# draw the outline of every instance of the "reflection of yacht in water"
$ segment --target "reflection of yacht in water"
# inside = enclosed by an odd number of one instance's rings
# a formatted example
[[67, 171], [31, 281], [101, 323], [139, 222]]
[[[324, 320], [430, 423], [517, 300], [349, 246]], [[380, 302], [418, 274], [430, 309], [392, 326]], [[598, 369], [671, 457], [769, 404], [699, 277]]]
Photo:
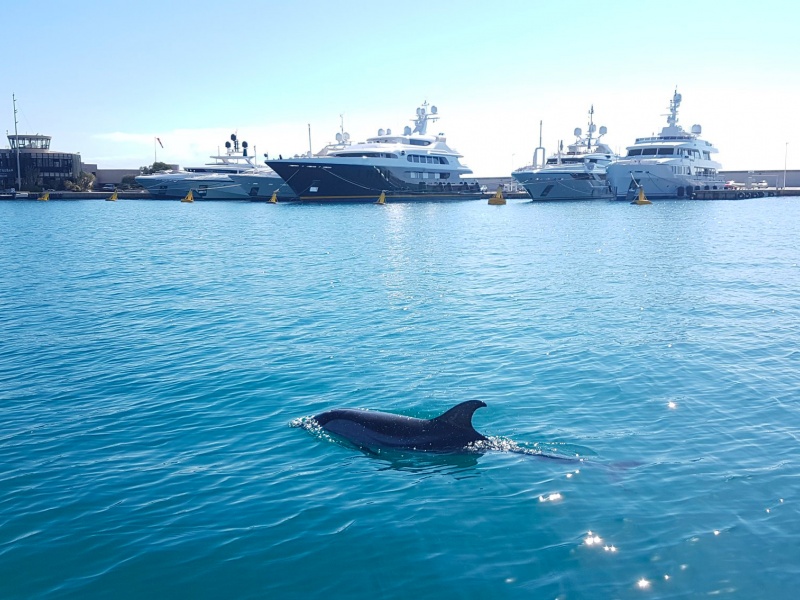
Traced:
[[201, 167], [190, 167], [183, 170], [161, 172], [148, 175], [140, 175], [135, 178], [136, 182], [141, 185], [155, 198], [184, 198], [191, 190], [195, 199], [221, 200], [230, 199], [247, 200], [250, 193], [230, 178], [232, 174], [258, 171], [262, 176], [262, 195], [270, 195], [283, 183], [279, 176], [270, 169], [256, 165], [254, 156], [248, 156], [248, 145], [246, 141], [239, 142], [236, 134], [231, 134], [231, 140], [225, 143], [226, 153], [209, 157], [215, 160]]
[[413, 130], [407, 126], [402, 135], [392, 134], [391, 130], [380, 129], [377, 136], [368, 138], [366, 142], [346, 145], [340, 148], [328, 148], [324, 155], [265, 161], [291, 187], [299, 200], [327, 202], [332, 201], [376, 201], [383, 192], [386, 200], [404, 201], [474, 199], [482, 197], [476, 180], [463, 180], [462, 176], [472, 174], [471, 170], [460, 162], [461, 155], [449, 147], [443, 134], [433, 135], [427, 133], [428, 122], [438, 119], [437, 109], [425, 102], [417, 111]]
[[607, 169], [609, 183], [614, 190], [617, 199], [631, 199], [637, 192], [639, 185], [643, 187], [645, 195], [650, 199], [691, 197], [694, 191], [724, 189], [725, 181], [717, 173], [721, 165], [711, 159], [711, 154], [719, 152], [710, 143], [697, 137], [702, 132], [701, 125], [693, 125], [690, 132], [685, 131], [678, 123], [677, 113], [682, 97], [676, 90], [670, 103], [667, 124], [658, 136], [638, 138], [632, 146], [627, 147], [627, 155], [613, 163]]
[[593, 105], [589, 112], [588, 132], [584, 137], [580, 127], [574, 130], [575, 140], [563, 153], [563, 144], [560, 144], [558, 152], [549, 157], [543, 165], [537, 164], [537, 157], [544, 159], [544, 149], [541, 144], [541, 123], [540, 127], [540, 146], [535, 150], [533, 164], [522, 168], [512, 173], [513, 178], [523, 185], [533, 200], [564, 200], [613, 199], [613, 194], [606, 181], [606, 166], [618, 158], [605, 143], [600, 142], [600, 138], [608, 131], [601, 125], [598, 136], [594, 137], [596, 127], [593, 121]]

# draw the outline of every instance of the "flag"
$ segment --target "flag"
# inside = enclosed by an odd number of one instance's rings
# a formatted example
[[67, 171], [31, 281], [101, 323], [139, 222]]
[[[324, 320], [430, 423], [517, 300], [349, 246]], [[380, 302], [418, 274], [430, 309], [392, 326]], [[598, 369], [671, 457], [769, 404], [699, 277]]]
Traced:
[[156, 137], [156, 139], [161, 147], [162, 147], [162, 149], [164, 148], [162, 143], [160, 139], [161, 138]]

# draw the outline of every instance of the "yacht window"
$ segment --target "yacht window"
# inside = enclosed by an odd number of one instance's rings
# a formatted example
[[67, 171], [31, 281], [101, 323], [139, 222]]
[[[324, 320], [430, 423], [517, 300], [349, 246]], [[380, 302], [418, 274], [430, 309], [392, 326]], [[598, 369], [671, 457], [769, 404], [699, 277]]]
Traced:
[[413, 155], [409, 154], [406, 159], [410, 162], [430, 164], [448, 164], [448, 160], [444, 157], [437, 156], [417, 155]]
[[703, 158], [707, 160], [710, 160], [710, 153], [704, 151], [703, 154]]
[[426, 140], [413, 139], [409, 139], [409, 144], [412, 145], [422, 146], [426, 146], [430, 145], [431, 142]]
[[642, 154], [642, 150], [640, 149], [630, 149], [627, 156], [638, 156]]
[[655, 148], [646, 148], [642, 150], [642, 155], [656, 155], [657, 149]]
[[668, 148], [659, 148], [657, 154], [660, 155], [673, 155], [674, 153], [674, 148], [670, 147]]

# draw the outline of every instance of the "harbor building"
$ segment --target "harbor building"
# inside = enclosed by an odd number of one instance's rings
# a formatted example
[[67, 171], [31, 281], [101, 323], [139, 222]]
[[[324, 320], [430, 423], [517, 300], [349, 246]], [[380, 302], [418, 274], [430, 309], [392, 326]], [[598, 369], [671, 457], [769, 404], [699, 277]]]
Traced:
[[[50, 189], [62, 189], [66, 180], [76, 181], [80, 174], [82, 165], [80, 154], [74, 153], [55, 152], [50, 150], [51, 136], [23, 134], [15, 135], [8, 134], [9, 148], [0, 149], [0, 189], [19, 188], [25, 190], [33, 190], [37, 188]], [[20, 174], [21, 186], [18, 186], [18, 166]]]

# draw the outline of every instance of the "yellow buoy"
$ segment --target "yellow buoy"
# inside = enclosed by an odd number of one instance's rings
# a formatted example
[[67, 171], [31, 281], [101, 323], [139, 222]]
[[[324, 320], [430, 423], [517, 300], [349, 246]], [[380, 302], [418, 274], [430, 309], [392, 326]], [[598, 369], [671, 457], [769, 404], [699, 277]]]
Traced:
[[49, 201], [50, 197], [50, 192], [45, 192], [43, 195], [38, 198], [38, 200], [43, 201]]
[[651, 204], [653, 203], [646, 198], [644, 191], [643, 186], [638, 186], [638, 193], [637, 198], [630, 204], [640, 205], [644, 205]]
[[193, 191], [190, 189], [186, 196], [180, 201], [183, 202], [193, 202], [194, 200], [193, 195]]
[[278, 202], [277, 195], [277, 191], [274, 191], [269, 201], [271, 203], [276, 203]]
[[377, 204], [381, 205], [385, 205], [385, 200], [386, 196], [385, 191], [382, 191], [376, 203]]
[[113, 193], [110, 197], [105, 200], [109, 201], [114, 201], [118, 200], [118, 193], [116, 189], [115, 189]]
[[497, 193], [489, 199], [488, 204], [491, 205], [506, 205], [506, 200], [502, 193], [502, 186], [498, 186]]

